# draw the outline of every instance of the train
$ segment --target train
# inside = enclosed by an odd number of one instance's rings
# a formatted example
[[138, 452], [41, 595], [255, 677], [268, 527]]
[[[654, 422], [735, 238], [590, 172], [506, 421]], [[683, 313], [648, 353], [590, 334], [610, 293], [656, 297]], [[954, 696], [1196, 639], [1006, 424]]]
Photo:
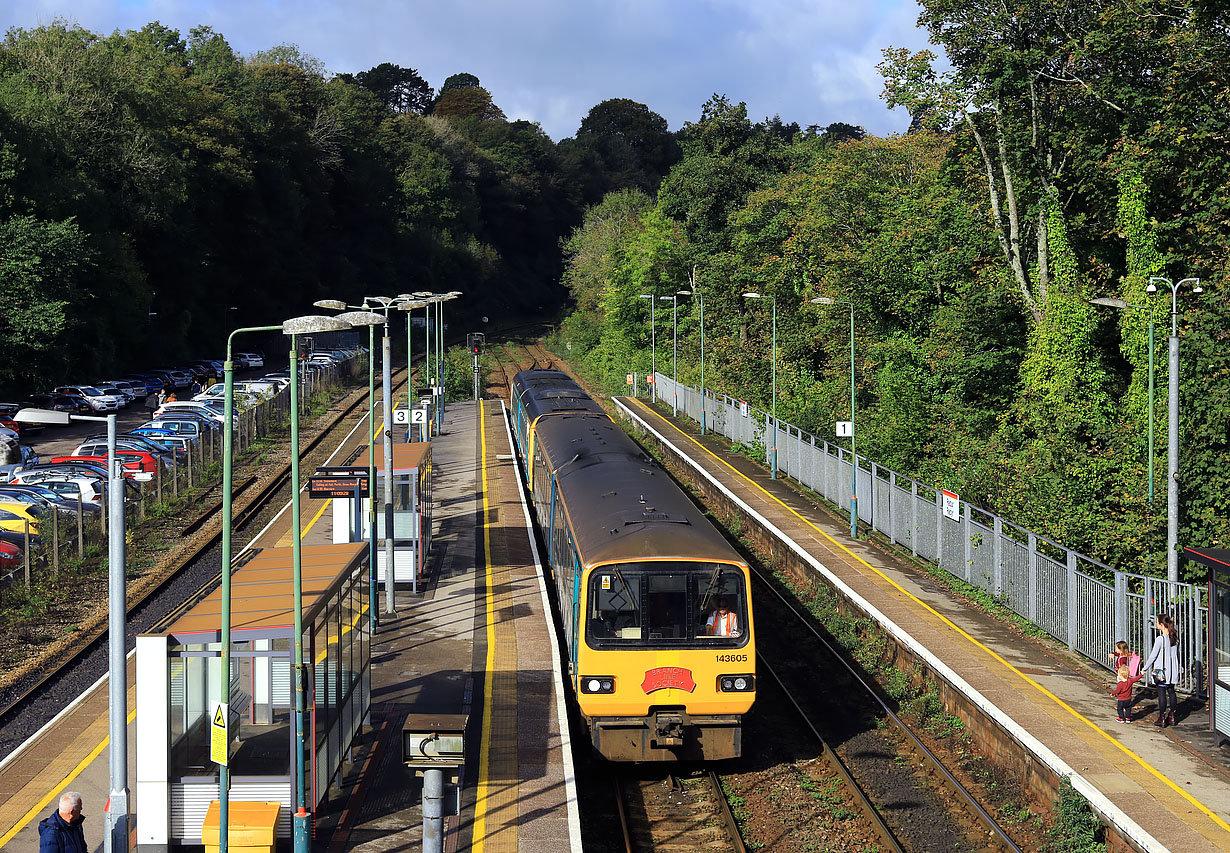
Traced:
[[629, 762], [713, 761], [741, 756], [743, 719], [756, 700], [755, 636], [749, 566], [682, 490], [568, 375], [558, 370], [520, 370], [511, 381], [509, 411], [523, 474], [543, 540], [567, 654], [568, 679], [595, 751], [608, 760]]

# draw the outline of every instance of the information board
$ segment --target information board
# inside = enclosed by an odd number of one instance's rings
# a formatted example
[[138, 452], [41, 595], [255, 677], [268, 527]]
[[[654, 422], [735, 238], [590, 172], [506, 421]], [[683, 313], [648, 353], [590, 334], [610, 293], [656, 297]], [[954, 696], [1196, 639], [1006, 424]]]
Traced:
[[308, 484], [308, 496], [313, 499], [336, 498], [354, 498], [358, 488], [360, 497], [369, 497], [367, 472], [365, 470], [362, 477], [347, 477], [328, 475], [318, 475], [309, 477]]

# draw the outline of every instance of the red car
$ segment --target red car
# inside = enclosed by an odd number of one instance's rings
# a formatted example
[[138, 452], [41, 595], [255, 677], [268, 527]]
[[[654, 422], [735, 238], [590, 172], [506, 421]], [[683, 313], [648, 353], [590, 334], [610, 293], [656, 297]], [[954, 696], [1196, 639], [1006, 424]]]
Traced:
[[22, 564], [22, 549], [15, 544], [5, 541], [0, 541], [0, 570], [14, 569], [18, 567]]
[[[134, 450], [117, 450], [116, 454], [120, 461], [124, 476], [130, 479], [141, 481], [148, 481], [157, 475], [158, 467], [158, 462], [151, 454]], [[55, 463], [81, 461], [99, 463], [106, 467], [107, 461], [106, 453], [102, 452], [98, 455], [86, 455], [66, 456], [51, 458], [50, 463]]]

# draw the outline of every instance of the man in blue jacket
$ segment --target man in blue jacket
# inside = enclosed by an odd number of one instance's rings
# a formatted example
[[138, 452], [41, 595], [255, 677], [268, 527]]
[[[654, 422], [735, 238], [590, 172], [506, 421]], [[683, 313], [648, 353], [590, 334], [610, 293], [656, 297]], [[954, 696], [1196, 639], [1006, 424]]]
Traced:
[[83, 827], [82, 798], [78, 792], [66, 792], [60, 797], [58, 810], [39, 823], [40, 853], [91, 853], [84, 839]]

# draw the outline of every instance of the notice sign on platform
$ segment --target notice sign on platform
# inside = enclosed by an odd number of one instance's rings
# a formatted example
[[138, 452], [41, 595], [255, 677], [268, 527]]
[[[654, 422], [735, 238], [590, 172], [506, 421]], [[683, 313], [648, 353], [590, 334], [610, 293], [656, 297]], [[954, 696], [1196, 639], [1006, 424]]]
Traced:
[[336, 498], [354, 498], [357, 488], [360, 497], [368, 497], [368, 476], [357, 477], [325, 476], [316, 475], [308, 478], [308, 496], [313, 499]]
[[630, 386], [634, 385], [634, 374], [626, 374], [626, 384]]
[[409, 423], [409, 412], [405, 409], [395, 409], [393, 412], [393, 424], [402, 425]]
[[959, 521], [961, 513], [959, 495], [945, 490], [941, 490], [942, 498], [942, 507], [944, 516], [952, 520]]
[[228, 729], [229, 713], [228, 705], [224, 703], [217, 703], [212, 718], [210, 729], [210, 761], [224, 766], [228, 766], [229, 740], [229, 733]]
[[749, 404], [745, 401], [739, 401], [739, 408], [740, 414], [744, 417], [749, 417]]

